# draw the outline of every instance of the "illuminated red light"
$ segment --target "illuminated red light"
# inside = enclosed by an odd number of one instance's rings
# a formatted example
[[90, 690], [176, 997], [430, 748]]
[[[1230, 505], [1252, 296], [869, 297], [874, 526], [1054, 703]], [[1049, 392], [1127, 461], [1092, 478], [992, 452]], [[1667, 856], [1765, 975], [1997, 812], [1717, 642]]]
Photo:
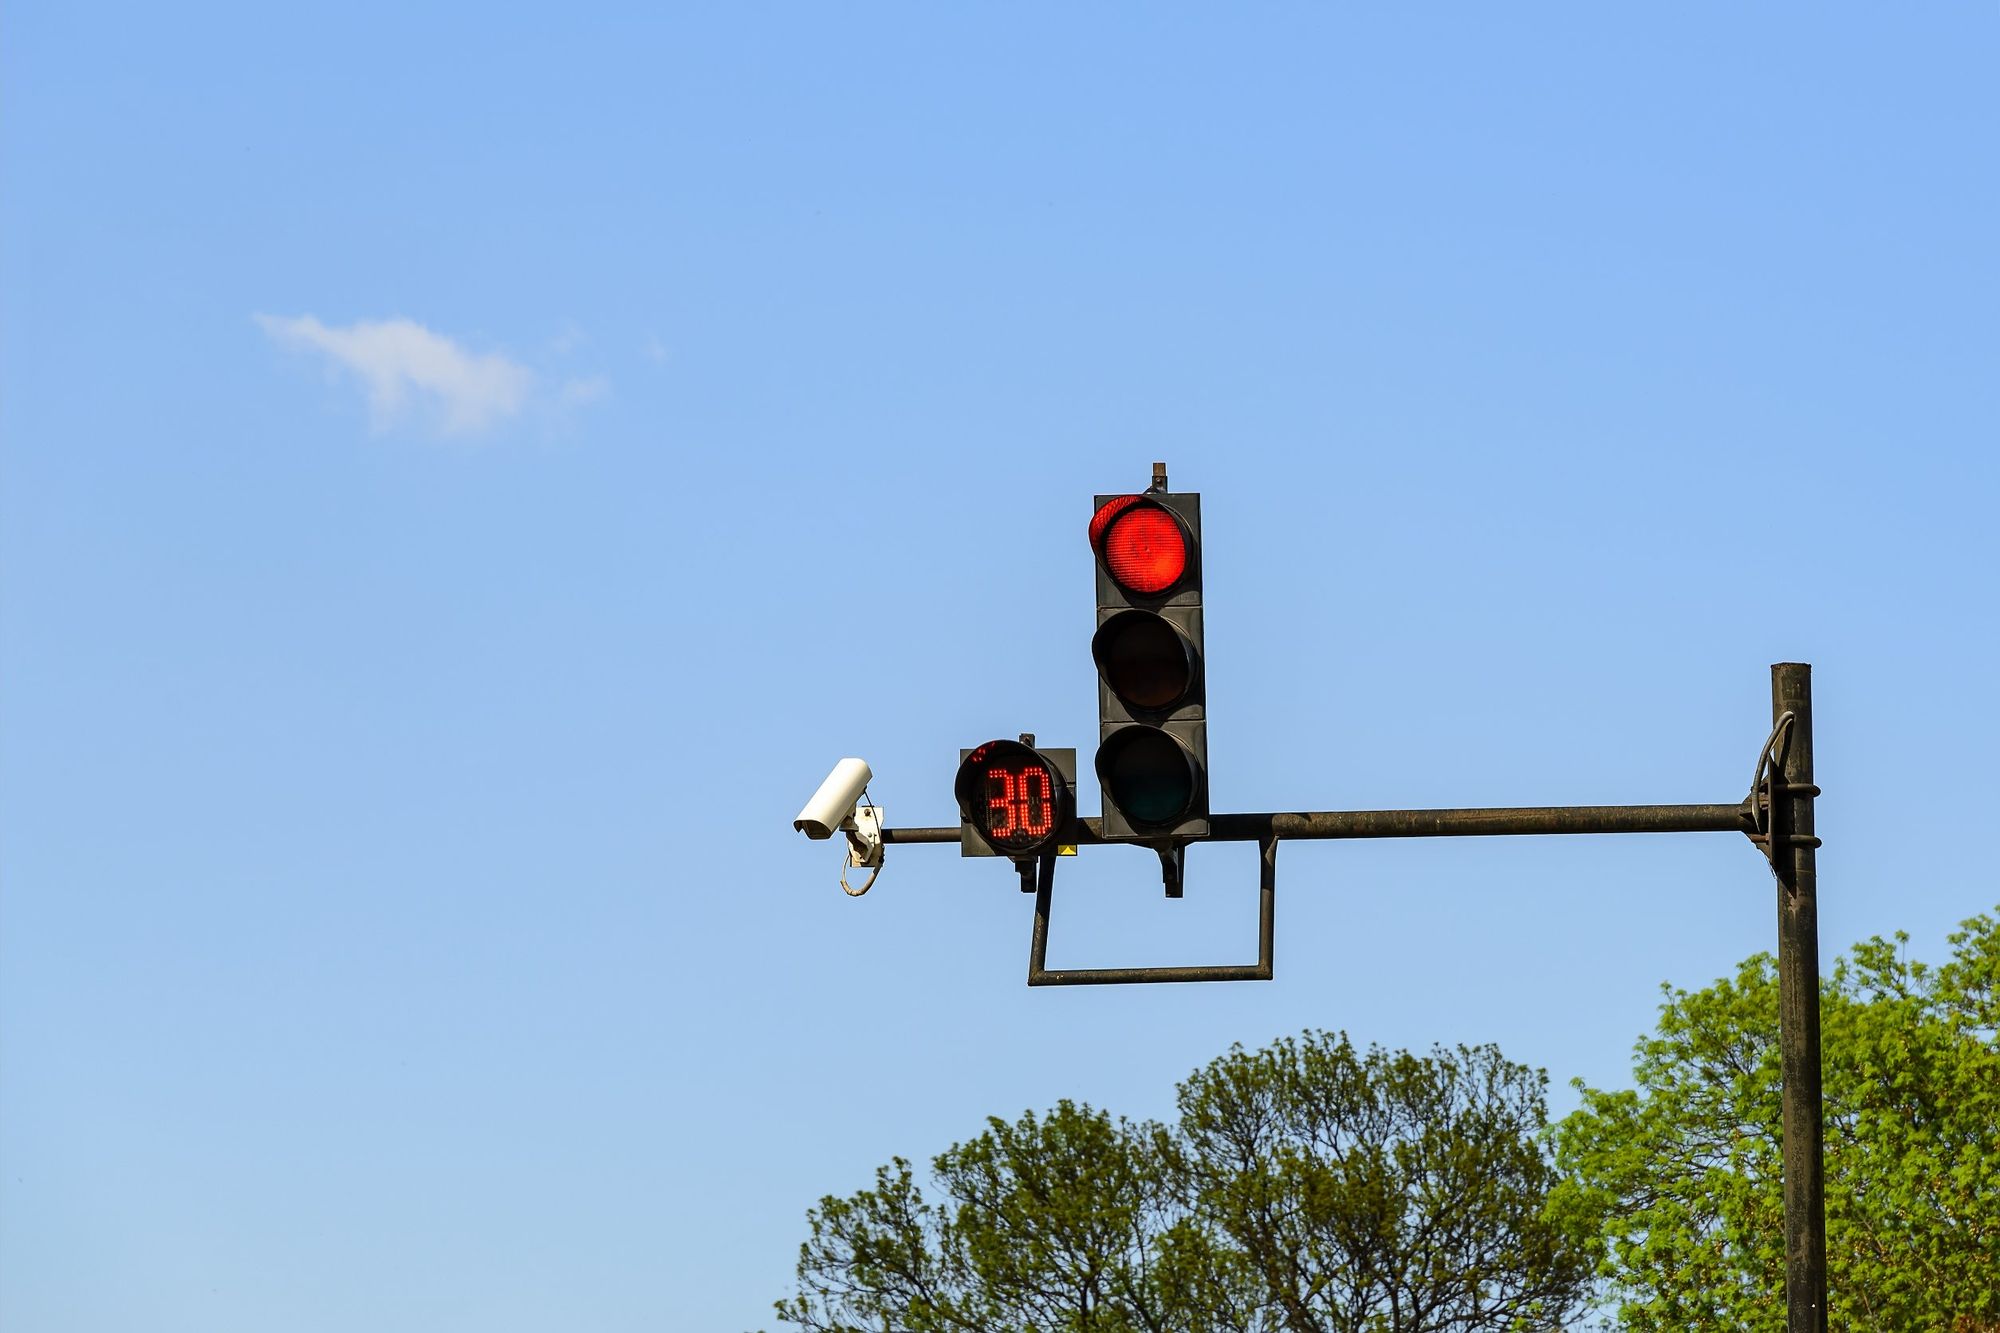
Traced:
[[1101, 549], [1101, 541], [1106, 527], [1111, 520], [1137, 502], [1140, 497], [1136, 495], [1126, 495], [1113, 498], [1101, 506], [1093, 516], [1089, 528], [1089, 539], [1093, 550]]
[[1128, 591], [1147, 595], [1161, 593], [1177, 584], [1186, 573], [1188, 558], [1187, 539], [1175, 516], [1154, 505], [1128, 506], [1112, 517], [1103, 530], [1099, 547], [1106, 567], [1114, 580]]

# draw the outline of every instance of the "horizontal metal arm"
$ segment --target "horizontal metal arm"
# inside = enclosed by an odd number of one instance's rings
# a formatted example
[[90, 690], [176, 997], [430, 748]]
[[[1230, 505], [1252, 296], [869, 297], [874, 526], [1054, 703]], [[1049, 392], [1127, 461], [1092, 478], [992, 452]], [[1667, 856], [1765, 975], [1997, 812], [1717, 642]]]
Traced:
[[[1212, 816], [1210, 841], [1259, 841], [1272, 837], [1290, 840], [1517, 835], [1715, 832], [1756, 833], [1756, 823], [1749, 800], [1730, 804], [1618, 806], [1589, 806], [1225, 814]], [[882, 829], [884, 843], [959, 843], [961, 830], [956, 826]], [[1080, 818], [1076, 842], [1087, 845], [1104, 844], [1098, 818]]]

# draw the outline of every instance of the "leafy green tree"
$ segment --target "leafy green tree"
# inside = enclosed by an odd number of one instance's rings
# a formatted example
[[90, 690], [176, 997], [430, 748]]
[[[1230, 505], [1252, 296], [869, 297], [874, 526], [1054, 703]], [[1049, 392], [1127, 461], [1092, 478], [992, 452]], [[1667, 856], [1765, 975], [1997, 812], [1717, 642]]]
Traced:
[[939, 1333], [946, 1330], [1037, 1333], [1438, 1333], [1557, 1330], [1588, 1292], [1596, 1252], [1597, 1220], [1566, 1206], [1543, 1142], [1545, 1076], [1505, 1061], [1492, 1047], [1417, 1055], [1355, 1050], [1345, 1036], [1313, 1033], [1252, 1053], [1235, 1048], [1180, 1086], [1178, 1126], [1129, 1122], [1065, 1101], [1044, 1117], [989, 1121], [986, 1132], [933, 1160], [934, 1203], [901, 1158], [878, 1171], [874, 1188], [823, 1200], [809, 1215], [810, 1237], [801, 1248], [796, 1294], [776, 1306], [780, 1321], [824, 1333]]
[[1596, 1220], [1563, 1191], [1544, 1147], [1546, 1075], [1506, 1061], [1495, 1047], [1436, 1049], [1426, 1057], [1374, 1048], [1358, 1054], [1345, 1036], [1310, 1033], [1252, 1053], [1237, 1047], [1181, 1087], [1181, 1161], [1200, 1213], [1261, 1281], [1282, 1328], [1340, 1333], [1440, 1333], [1477, 1330], [1560, 1330], [1589, 1290], [1596, 1256]]
[[[1823, 979], [1822, 1024], [1830, 1327], [1906, 1333], [1970, 1333], [2000, 1328], [2000, 923], [1982, 915], [1951, 936], [1953, 959], [1937, 969], [1905, 958], [1906, 936], [1862, 942]], [[1774, 960], [1763, 954], [1745, 962], [1736, 975], [1695, 993], [1668, 988], [1658, 1031], [1635, 1048], [1636, 1091], [1582, 1090], [1584, 1105], [1559, 1126], [1559, 1159], [1607, 1221], [1606, 1275], [1623, 1324], [1636, 1333], [1781, 1330], [1785, 1325], [1777, 986]]]
[[1167, 1333], [1250, 1328], [1213, 1266], [1166, 1169], [1167, 1139], [1161, 1126], [1113, 1120], [1108, 1114], [1064, 1101], [1044, 1118], [1029, 1112], [1013, 1123], [991, 1118], [986, 1132], [937, 1156], [932, 1169], [942, 1202], [928, 1201], [902, 1158], [878, 1170], [875, 1187], [844, 1198], [827, 1197], [809, 1215], [811, 1236], [801, 1248], [795, 1296], [776, 1305], [780, 1320], [811, 1330], [940, 1333], [951, 1330], [1064, 1330], [1068, 1333]]

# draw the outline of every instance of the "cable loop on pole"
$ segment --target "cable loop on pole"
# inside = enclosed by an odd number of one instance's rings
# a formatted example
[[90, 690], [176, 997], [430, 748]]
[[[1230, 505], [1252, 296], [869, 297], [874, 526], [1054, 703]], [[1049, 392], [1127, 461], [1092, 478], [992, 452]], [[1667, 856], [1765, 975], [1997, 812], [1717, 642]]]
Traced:
[[[861, 798], [845, 828], [848, 843], [840, 876], [840, 886], [849, 897], [860, 897], [870, 889], [880, 873], [885, 860], [881, 807], [874, 806], [864, 786]], [[871, 872], [867, 880], [858, 887], [850, 886], [847, 880], [847, 870], [852, 868], [869, 868]]]

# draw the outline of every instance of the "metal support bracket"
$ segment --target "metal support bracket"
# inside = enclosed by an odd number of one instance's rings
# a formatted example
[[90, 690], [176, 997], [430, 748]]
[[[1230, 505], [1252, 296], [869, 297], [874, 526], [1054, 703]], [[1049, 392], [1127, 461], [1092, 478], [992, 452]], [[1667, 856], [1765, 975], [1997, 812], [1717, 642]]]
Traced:
[[1783, 776], [1795, 714], [1788, 710], [1779, 714], [1772, 731], [1759, 752], [1746, 805], [1753, 825], [1746, 835], [1772, 863], [1775, 871], [1778, 850], [1790, 846], [1820, 847], [1823, 841], [1815, 835], [1793, 832], [1787, 826], [1788, 797], [1796, 793], [1816, 798], [1822, 791], [1816, 784], [1787, 784]]
[[1027, 980], [1030, 986], [1219, 981], [1269, 981], [1274, 975], [1274, 919], [1276, 835], [1266, 835], [1258, 840], [1260, 856], [1259, 899], [1259, 958], [1255, 964], [1081, 969], [1048, 969], [1045, 964], [1055, 862], [1053, 853], [1040, 858], [1037, 867], [1035, 915]]
[[[841, 887], [849, 896], [858, 897], [864, 895], [874, 883], [884, 862], [883, 811], [880, 806], [864, 803], [856, 806], [849, 820], [841, 825], [849, 843], [840, 878]], [[868, 878], [857, 888], [847, 883], [847, 869], [864, 868], [870, 871]]]

